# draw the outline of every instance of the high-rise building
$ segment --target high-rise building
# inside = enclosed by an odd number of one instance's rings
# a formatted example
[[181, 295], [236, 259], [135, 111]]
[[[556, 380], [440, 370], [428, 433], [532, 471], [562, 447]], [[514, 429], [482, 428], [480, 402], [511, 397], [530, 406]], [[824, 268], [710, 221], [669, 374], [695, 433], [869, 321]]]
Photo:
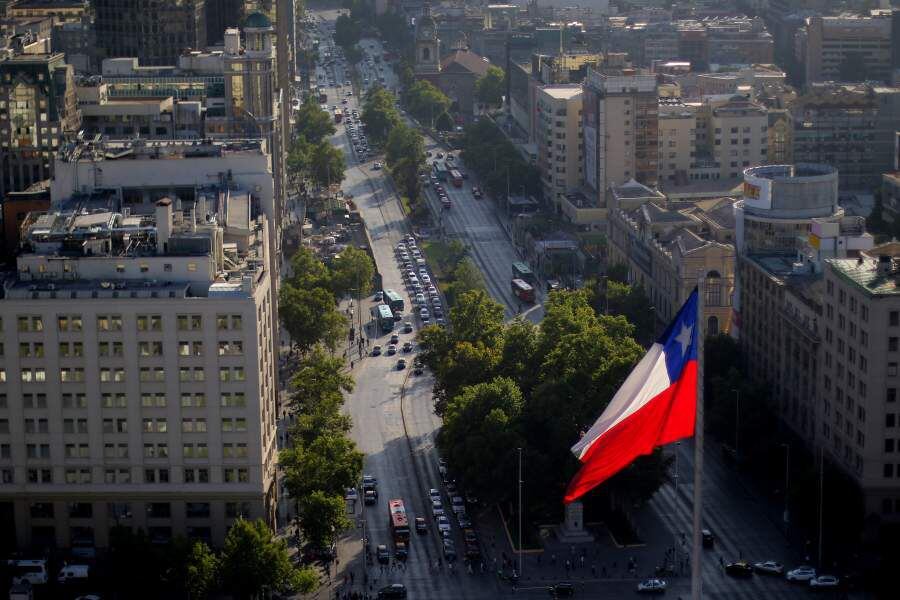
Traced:
[[[584, 182], [603, 201], [608, 187], [633, 179], [646, 185], [656, 185], [658, 177], [658, 105], [656, 77], [630, 68], [610, 66], [600, 70], [589, 69], [583, 94]], [[615, 64], [608, 56], [607, 63]]]
[[202, 49], [208, 36], [204, 20], [205, 12], [205, 0], [156, 0], [154, 8], [148, 7], [146, 0], [95, 0], [93, 4], [96, 16], [95, 22], [97, 43], [106, 57], [136, 57], [146, 65], [175, 65], [180, 54], [187, 49]]
[[0, 198], [9, 192], [22, 191], [35, 183], [51, 177], [53, 170], [53, 157], [67, 136], [76, 133], [80, 125], [80, 116], [77, 106], [73, 68], [66, 64], [64, 55], [60, 53], [48, 54], [20, 53], [0, 61], [0, 159], [2, 166], [0, 177]]
[[695, 158], [696, 150], [697, 105], [687, 105], [679, 99], [660, 98], [658, 118], [659, 180], [661, 184], [670, 183], [675, 185], [688, 183]]
[[892, 20], [889, 16], [853, 16], [843, 15], [830, 17], [815, 16], [807, 18], [803, 40], [806, 44], [801, 53], [805, 61], [805, 80], [807, 84], [826, 81], [847, 82], [877, 81], [890, 82], [892, 71]]
[[275, 97], [276, 87], [274, 29], [270, 20], [261, 13], [257, 12], [249, 15], [243, 23], [243, 44], [240, 30], [232, 28], [225, 31], [225, 45], [224, 60], [226, 116], [232, 125], [232, 133], [242, 131], [249, 135], [271, 138], [275, 127]]
[[245, 0], [205, 0], [206, 45], [210, 46], [222, 43], [225, 30], [231, 28], [239, 27], [244, 19]]
[[6, 282], [0, 312], [3, 347], [18, 349], [0, 356], [0, 502], [1, 528], [14, 537], [19, 547], [107, 546], [109, 529], [116, 524], [145, 529], [152, 539], [163, 540], [179, 534], [221, 545], [229, 525], [236, 517], [262, 518], [274, 526], [276, 500], [276, 305], [270, 220], [274, 199], [270, 162], [262, 141], [199, 144], [171, 142], [79, 144], [61, 155], [51, 190], [53, 204], [49, 212], [31, 213], [22, 224], [23, 244], [14, 278]]
[[766, 108], [750, 100], [747, 95], [738, 94], [722, 98], [713, 97], [705, 100], [697, 110], [697, 158], [706, 160], [708, 166], [702, 171], [709, 174], [711, 179], [734, 180], [738, 183], [744, 169], [767, 162], [768, 144], [768, 118]]
[[560, 214], [564, 214], [574, 222], [578, 222], [570, 212], [565, 210], [564, 202], [566, 196], [570, 191], [577, 190], [582, 184], [581, 124], [582, 92], [581, 84], [542, 86], [536, 90], [536, 115], [535, 138], [538, 150], [538, 164], [544, 191], [544, 199], [552, 204]]

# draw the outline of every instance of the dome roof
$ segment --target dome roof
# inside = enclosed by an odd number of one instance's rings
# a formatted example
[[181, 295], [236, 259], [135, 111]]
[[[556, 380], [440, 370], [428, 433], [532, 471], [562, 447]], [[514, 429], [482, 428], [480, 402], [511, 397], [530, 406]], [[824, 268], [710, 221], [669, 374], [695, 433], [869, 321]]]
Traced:
[[243, 24], [244, 28], [259, 28], [257, 29], [271, 28], [272, 24], [269, 18], [264, 14], [260, 12], [253, 12], [246, 17]]

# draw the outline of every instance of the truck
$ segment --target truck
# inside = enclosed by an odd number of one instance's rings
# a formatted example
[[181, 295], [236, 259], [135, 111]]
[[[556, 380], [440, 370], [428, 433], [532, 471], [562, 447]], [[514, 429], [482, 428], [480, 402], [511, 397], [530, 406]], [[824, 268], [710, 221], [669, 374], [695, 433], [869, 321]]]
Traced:
[[342, 109], [338, 108], [335, 108], [333, 113], [334, 115], [334, 119], [335, 123], [341, 123], [343, 118], [343, 113]]

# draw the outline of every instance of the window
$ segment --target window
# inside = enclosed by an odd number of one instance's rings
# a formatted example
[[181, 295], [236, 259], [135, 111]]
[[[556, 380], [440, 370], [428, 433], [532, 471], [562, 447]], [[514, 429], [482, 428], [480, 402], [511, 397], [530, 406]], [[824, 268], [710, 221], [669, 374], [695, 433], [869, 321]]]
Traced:
[[897, 388], [890, 387], [886, 389], [886, 402], [891, 403], [896, 402], [897, 398]]
[[900, 311], [889, 311], [889, 326], [900, 326]]
[[123, 342], [100, 342], [98, 345], [98, 354], [102, 357], [124, 357]]
[[892, 428], [896, 426], [896, 413], [885, 413], [885, 428]]
[[[27, 474], [28, 482], [33, 484], [42, 483], [52, 483], [52, 470], [48, 468], [43, 468], [41, 469], [28, 469]], [[8, 482], [12, 484], [12, 478], [10, 477]]]
[[121, 315], [97, 315], [97, 330], [102, 332], [105, 331], [122, 331], [122, 319]]
[[144, 469], [144, 483], [169, 483], [169, 469]]
[[[50, 448], [49, 444], [26, 444], [26, 456], [30, 459], [50, 459]], [[78, 457], [77, 453], [70, 455], [69, 452], [69, 444], [66, 447], [66, 454], [67, 458], [74, 458]]]
[[234, 444], [230, 443], [224, 443], [222, 452], [223, 458], [247, 458], [248, 454], [247, 443], [238, 443]]
[[891, 463], [885, 463], [883, 466], [883, 476], [886, 478], [890, 478], [894, 476], [894, 465]]
[[[89, 458], [89, 446], [86, 444], [65, 444], [65, 454], [66, 458]], [[48, 455], [49, 453], [49, 447], [48, 449]]]
[[[25, 433], [40, 434], [44, 434], [49, 433], [49, 424], [47, 419], [37, 418], [26, 418], [24, 421], [24, 425]], [[74, 426], [72, 431], [66, 431], [66, 433], [74, 433]], [[71, 419], [67, 421], [72, 421]]]
[[143, 454], [144, 458], [168, 458], [168, 449], [166, 443], [145, 443], [143, 446]]
[[251, 507], [249, 502], [226, 502], [225, 507], [226, 517], [229, 518], [250, 517], [251, 513]]
[[67, 358], [71, 357], [74, 358], [83, 357], [83, 342], [59, 342], [59, 355], [63, 358]]
[[88, 484], [92, 482], [91, 469], [87, 468], [82, 468], [76, 469], [70, 468], [65, 470], [65, 483], [70, 484]]
[[204, 408], [206, 405], [205, 393], [181, 393], [181, 406], [184, 408]]
[[126, 443], [115, 444], [111, 443], [104, 443], [104, 458], [113, 459], [127, 459], [129, 454], [128, 449], [128, 444]]
[[162, 331], [162, 317], [159, 315], [138, 315], [136, 322], [138, 331]]
[[46, 371], [42, 368], [23, 368], [20, 372], [21, 381], [24, 383], [42, 383], [46, 381]]
[[178, 342], [178, 350], [179, 356], [203, 356], [203, 346], [201, 341], [194, 341], [190, 342], [186, 341]]
[[44, 348], [43, 343], [39, 342], [29, 343], [19, 343], [19, 358], [44, 358]]
[[169, 503], [155, 502], [153, 503], [148, 503], [146, 507], [146, 513], [148, 518], [171, 518], [171, 508]]
[[895, 450], [895, 439], [891, 438], [886, 438], [884, 441], [884, 453], [893, 453]]
[[129, 469], [105, 469], [104, 474], [104, 482], [110, 484], [126, 484], [131, 482], [131, 473]]
[[88, 434], [88, 423], [87, 419], [79, 418], [77, 419], [63, 419], [63, 432], [69, 434]]
[[220, 341], [218, 344], [218, 352], [219, 356], [238, 356], [243, 354], [242, 345], [242, 341], [234, 341], [230, 342], [226, 341]]
[[227, 432], [243, 432], [247, 430], [246, 418], [226, 418], [222, 420], [222, 431]]
[[182, 421], [182, 432], [189, 433], [193, 432], [202, 433], [207, 431], [206, 418], [184, 418]]
[[19, 316], [17, 320], [18, 322], [18, 332], [39, 332], [43, 331], [43, 322], [41, 316]]
[[165, 382], [165, 369], [161, 367], [141, 367], [139, 373], [139, 378], [141, 382]]
[[64, 383], [77, 382], [84, 382], [84, 368], [60, 368], [60, 381]]
[[246, 407], [245, 393], [241, 392], [237, 392], [233, 393], [221, 393], [221, 406], [231, 408], [242, 408]]
[[186, 505], [186, 514], [187, 518], [210, 518], [210, 504], [203, 502], [200, 503], [196, 502], [188, 502]]
[[199, 468], [197, 469], [184, 469], [184, 483], [209, 483], [209, 470], [206, 468]]
[[167, 418], [142, 418], [142, 430], [147, 433], [167, 433]]
[[121, 382], [125, 381], [125, 370], [122, 368], [100, 368], [100, 382]]
[[153, 393], [145, 393], [147, 392], [141, 394], [141, 406], [145, 408], [163, 408], [167, 406], [166, 394], [161, 392]]
[[249, 472], [247, 468], [223, 468], [223, 481], [226, 483], [247, 483], [249, 480]]
[[894, 352], [898, 352], [898, 346], [900, 346], [900, 338], [896, 337], [888, 337], [888, 351]]
[[163, 355], [163, 346], [161, 341], [141, 341], [138, 345], [139, 355], [142, 357], [158, 357]]
[[202, 315], [178, 315], [176, 321], [178, 331], [185, 331], [198, 330], [202, 329]]
[[183, 457], [187, 459], [190, 458], [194, 458], [203, 459], [208, 458], [208, 448], [206, 443], [185, 443], [183, 446]]

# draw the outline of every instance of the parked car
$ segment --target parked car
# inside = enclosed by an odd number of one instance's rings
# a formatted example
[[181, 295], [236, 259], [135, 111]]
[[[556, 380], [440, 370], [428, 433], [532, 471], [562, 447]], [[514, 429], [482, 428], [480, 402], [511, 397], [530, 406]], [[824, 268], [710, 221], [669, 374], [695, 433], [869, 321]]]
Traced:
[[753, 565], [755, 571], [762, 574], [779, 575], [783, 575], [784, 571], [783, 565], [774, 561], [766, 561], [762, 562], [758, 562]]
[[407, 597], [407, 592], [404, 584], [396, 583], [379, 589], [377, 596], [379, 600], [402, 599]]
[[416, 517], [414, 521], [415, 525], [415, 529], [418, 534], [423, 534], [427, 533], [428, 529], [426, 520], [422, 517]]
[[407, 366], [407, 362], [404, 358], [400, 358], [397, 362], [396, 366], [397, 370], [404, 370]]
[[67, 565], [62, 567], [57, 576], [57, 581], [62, 584], [88, 581], [90, 567], [87, 565]]
[[787, 581], [808, 582], [816, 577], [816, 571], [812, 566], [800, 566], [787, 572], [786, 577]]
[[733, 577], [746, 578], [753, 577], [753, 567], [747, 560], [740, 560], [727, 564], [725, 567], [725, 573]]
[[376, 547], [376, 553], [377, 559], [379, 563], [386, 564], [390, 562], [390, 555], [386, 545], [381, 544]]
[[715, 537], [711, 530], [707, 529], [702, 529], [701, 532], [702, 540], [702, 544], [704, 548], [713, 548], [715, 541]]
[[439, 532], [451, 532], [451, 525], [449, 519], [444, 515], [439, 515], [436, 520]]
[[839, 586], [840, 581], [837, 577], [830, 575], [820, 575], [809, 580], [809, 586], [812, 588], [835, 588]]
[[373, 505], [377, 504], [377, 497], [378, 499], [377, 491], [373, 490], [366, 490], [364, 493], [364, 505]]
[[569, 582], [561, 582], [547, 588], [553, 598], [567, 597], [571, 597], [575, 595], [575, 585]]
[[375, 345], [372, 350], [372, 356], [378, 356], [382, 354], [382, 347], [379, 345]]
[[397, 560], [401, 560], [405, 561], [408, 557], [408, 548], [405, 542], [399, 541], [395, 543], [395, 549], [394, 553]]
[[662, 594], [666, 592], [667, 584], [665, 580], [655, 578], [640, 582], [637, 586], [637, 592], [645, 594]]

